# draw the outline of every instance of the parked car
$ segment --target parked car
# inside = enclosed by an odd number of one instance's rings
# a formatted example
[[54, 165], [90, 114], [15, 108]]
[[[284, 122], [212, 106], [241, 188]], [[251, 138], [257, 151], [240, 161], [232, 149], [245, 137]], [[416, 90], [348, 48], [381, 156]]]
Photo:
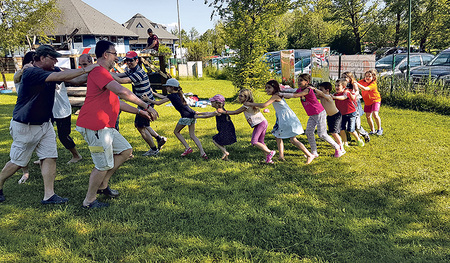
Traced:
[[[389, 76], [394, 75], [395, 77], [404, 78], [406, 77], [407, 65], [407, 53], [402, 53], [398, 54], [392, 54], [384, 57], [376, 61], [375, 67], [378, 72], [380, 76]], [[410, 53], [410, 68], [413, 68], [426, 65], [434, 58], [434, 55], [426, 53]], [[394, 63], [394, 71], [392, 69]], [[394, 62], [394, 55], [395, 57], [395, 65]]]
[[[304, 73], [310, 74], [311, 72], [311, 57], [305, 57], [294, 64], [295, 71], [294, 75], [296, 78], [299, 74]], [[282, 74], [281, 69], [275, 73], [277, 73], [279, 75], [281, 75]]]
[[450, 87], [450, 48], [443, 51], [436, 56], [428, 65], [416, 68], [411, 70], [410, 74], [414, 84], [426, 83], [431, 80], [436, 83], [440, 83], [447, 87]]
[[[272, 51], [274, 52], [269, 52], [264, 54], [262, 58], [264, 62], [265, 62], [269, 65], [269, 69], [272, 71], [277, 71], [281, 70], [281, 66], [280, 51]], [[311, 50], [309, 49], [294, 49], [295, 59], [295, 63], [302, 59], [303, 58], [312, 56], [311, 55]]]

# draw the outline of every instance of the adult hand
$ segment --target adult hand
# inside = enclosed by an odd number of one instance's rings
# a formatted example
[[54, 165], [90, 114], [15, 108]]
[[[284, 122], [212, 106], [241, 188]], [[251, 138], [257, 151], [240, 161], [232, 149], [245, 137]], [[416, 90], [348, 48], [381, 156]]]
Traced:
[[159, 116], [158, 112], [154, 109], [151, 107], [150, 106], [147, 110], [148, 114], [150, 115], [150, 119], [151, 121], [155, 121]]
[[152, 120], [150, 115], [147, 111], [143, 110], [139, 110], [138, 114], [143, 117], [149, 120]]
[[97, 64], [92, 64], [85, 67], [84, 70], [87, 74], [88, 73], [94, 69], [94, 68], [99, 66], [99, 64], [95, 63]]

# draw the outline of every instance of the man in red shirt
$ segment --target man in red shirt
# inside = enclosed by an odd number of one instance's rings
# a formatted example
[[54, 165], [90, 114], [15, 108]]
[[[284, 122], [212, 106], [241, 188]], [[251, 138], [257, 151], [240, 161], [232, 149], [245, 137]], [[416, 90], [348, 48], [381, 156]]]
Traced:
[[[95, 167], [91, 172], [87, 194], [83, 202], [84, 208], [96, 208], [108, 206], [110, 204], [97, 202], [97, 194], [102, 194], [111, 197], [115, 197], [119, 195], [119, 191], [111, 189], [108, 185], [109, 180], [116, 170], [128, 159], [132, 152], [132, 147], [126, 140], [114, 127], [120, 110], [136, 114], [151, 120], [157, 120], [158, 114], [156, 111], [112, 78], [110, 71], [118, 60], [117, 53], [114, 44], [108, 41], [101, 40], [97, 43], [95, 51], [97, 58], [97, 62], [100, 66], [94, 69], [88, 77], [86, 98], [84, 104], [79, 113], [76, 130], [80, 132], [88, 144]], [[119, 97], [124, 100], [131, 102], [138, 105], [145, 110], [140, 110], [119, 100]]]

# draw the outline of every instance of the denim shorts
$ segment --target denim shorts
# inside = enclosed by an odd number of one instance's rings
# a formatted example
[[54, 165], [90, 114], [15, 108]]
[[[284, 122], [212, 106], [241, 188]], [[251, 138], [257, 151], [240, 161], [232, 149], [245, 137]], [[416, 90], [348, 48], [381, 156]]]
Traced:
[[178, 122], [179, 125], [184, 125], [188, 126], [196, 123], [196, 119], [194, 118], [180, 118]]
[[354, 112], [349, 114], [343, 115], [342, 116], [341, 130], [345, 130], [349, 132], [354, 132], [356, 127], [356, 119], [357, 113], [356, 111]]

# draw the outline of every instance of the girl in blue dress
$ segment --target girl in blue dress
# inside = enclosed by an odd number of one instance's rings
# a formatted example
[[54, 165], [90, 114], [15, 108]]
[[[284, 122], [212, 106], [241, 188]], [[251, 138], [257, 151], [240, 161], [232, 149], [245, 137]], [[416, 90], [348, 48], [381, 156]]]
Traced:
[[255, 103], [245, 102], [244, 105], [253, 107], [264, 108], [272, 104], [276, 112], [276, 123], [273, 128], [272, 133], [276, 138], [279, 154], [279, 159], [284, 161], [284, 148], [283, 139], [289, 138], [291, 143], [301, 150], [305, 155], [307, 159], [305, 163], [308, 164], [312, 162], [315, 157], [307, 149], [301, 142], [297, 140], [296, 136], [300, 134], [304, 133], [301, 123], [295, 114], [290, 108], [284, 99], [277, 94], [280, 92], [280, 84], [275, 80], [271, 80], [266, 83], [265, 92], [272, 97], [265, 103]]

